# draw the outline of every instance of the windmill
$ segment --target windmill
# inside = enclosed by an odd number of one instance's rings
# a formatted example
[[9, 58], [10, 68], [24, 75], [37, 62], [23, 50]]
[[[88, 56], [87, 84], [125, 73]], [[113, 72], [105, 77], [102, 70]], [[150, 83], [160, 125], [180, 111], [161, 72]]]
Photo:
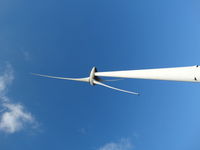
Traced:
[[52, 76], [48, 75], [39, 74], [31, 73], [34, 75], [51, 78], [67, 80], [70, 80], [82, 82], [87, 82], [91, 84], [89, 85], [95, 86], [93, 85], [98, 85], [113, 89], [119, 91], [132, 94], [139, 95], [139, 93], [134, 92], [121, 89], [110, 86], [101, 82], [108, 81], [114, 81], [112, 80], [104, 80], [99, 77], [107, 77], [126, 78], [142, 79], [161, 80], [175, 81], [192, 82], [200, 82], [200, 68], [197, 64], [196, 66], [183, 67], [169, 68], [149, 69], [133, 70], [119, 71], [99, 72], [97, 71], [96, 67], [93, 67], [90, 73], [89, 77], [81, 78], [69, 78]]

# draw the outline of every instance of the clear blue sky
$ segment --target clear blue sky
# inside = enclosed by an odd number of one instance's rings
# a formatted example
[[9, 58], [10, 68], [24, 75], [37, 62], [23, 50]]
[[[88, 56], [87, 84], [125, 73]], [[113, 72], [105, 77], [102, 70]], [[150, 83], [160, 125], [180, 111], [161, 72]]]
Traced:
[[[28, 114], [32, 116], [37, 124], [33, 127], [24, 120], [22, 127], [15, 131], [8, 133], [2, 129], [0, 135], [0, 150], [53, 150], [57, 149], [64, 150], [200, 150], [200, 84], [177, 82], [141, 80], [128, 79], [121, 81], [109, 83], [114, 86], [133, 91], [139, 91], [142, 95], [136, 96], [115, 91], [97, 86], [93, 87], [85, 83], [78, 84], [70, 81], [58, 80], [32, 76], [30, 72], [70, 77], [87, 77], [93, 65], [97, 67], [99, 71], [123, 70], [149, 68], [172, 67], [200, 65], [200, 3], [196, 0], [120, 0], [33, 0], [0, 0], [0, 70], [1, 75], [7, 63], [12, 68], [14, 79], [7, 89], [6, 96], [12, 99], [12, 103], [22, 105]], [[6, 110], [1, 110], [1, 119]], [[8, 111], [14, 110], [8, 107]]]

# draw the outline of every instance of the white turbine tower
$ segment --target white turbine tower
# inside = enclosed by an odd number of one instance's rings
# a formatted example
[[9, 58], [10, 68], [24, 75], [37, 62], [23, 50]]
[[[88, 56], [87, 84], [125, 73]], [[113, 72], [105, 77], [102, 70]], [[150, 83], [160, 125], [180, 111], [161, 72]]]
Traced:
[[97, 70], [94, 66], [92, 69], [90, 73], [90, 76], [85, 78], [70, 78], [51, 76], [47, 75], [37, 74], [33, 73], [34, 75], [51, 78], [67, 80], [71, 80], [75, 81], [86, 82], [90, 83], [92, 85], [99, 85], [110, 88], [116, 90], [132, 94], [134, 94], [138, 95], [139, 93], [134, 92], [121, 89], [110, 86], [103, 83], [101, 82], [106, 81], [113, 81], [111, 80], [104, 80], [98, 77], [108, 77], [127, 78], [142, 79], [161, 80], [175, 81], [194, 82], [200, 82], [200, 68], [197, 64], [196, 66], [184, 67], [169, 68], [151, 69], [135, 70], [119, 71], [101, 72], [97, 72]]

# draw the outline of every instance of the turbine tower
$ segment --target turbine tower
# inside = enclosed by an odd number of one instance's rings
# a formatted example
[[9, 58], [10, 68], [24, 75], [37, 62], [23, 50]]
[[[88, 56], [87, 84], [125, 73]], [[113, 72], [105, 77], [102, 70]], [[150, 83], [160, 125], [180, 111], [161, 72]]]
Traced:
[[139, 95], [139, 93], [134, 92], [121, 89], [113, 87], [103, 83], [101, 82], [110, 81], [116, 81], [114, 80], [104, 80], [99, 77], [126, 78], [142, 79], [161, 80], [175, 81], [194, 82], [200, 82], [200, 68], [197, 64], [196, 66], [183, 67], [169, 68], [149, 69], [133, 70], [119, 71], [99, 72], [97, 71], [96, 67], [93, 67], [90, 73], [90, 76], [85, 78], [69, 78], [52, 76], [46, 75], [32, 73], [34, 75], [51, 78], [67, 80], [71, 80], [75, 81], [86, 82], [90, 83], [90, 85], [99, 85], [116, 90], [128, 93], [133, 94]]

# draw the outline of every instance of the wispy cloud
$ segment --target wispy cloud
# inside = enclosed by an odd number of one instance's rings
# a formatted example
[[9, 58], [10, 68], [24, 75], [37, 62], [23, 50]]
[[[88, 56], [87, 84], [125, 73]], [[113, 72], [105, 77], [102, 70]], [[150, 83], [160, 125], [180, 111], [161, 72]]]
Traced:
[[25, 109], [23, 105], [21, 104], [17, 104], [12, 101], [11, 100], [6, 94], [9, 86], [12, 82], [14, 78], [13, 70], [11, 65], [7, 64], [5, 69], [2, 74], [1, 72], [0, 79], [0, 102], [1, 106], [0, 117], [0, 131], [2, 131], [6, 133], [14, 133], [21, 130], [25, 128], [27, 124], [29, 124], [34, 125], [36, 122], [33, 116], [27, 111], [25, 111]]
[[30, 53], [27, 51], [23, 51], [22, 54], [23, 52], [24, 58], [26, 61], [30, 61], [31, 59]]
[[2, 74], [0, 74], [0, 94], [1, 98], [4, 97], [6, 90], [7, 89], [9, 84], [11, 84], [14, 78], [12, 66], [10, 64], [6, 64], [6, 68]]
[[80, 128], [78, 131], [78, 133], [82, 135], [86, 135], [87, 133], [87, 132], [86, 128]]
[[129, 140], [131, 139], [126, 138], [122, 138], [122, 139], [116, 142], [111, 142], [104, 145], [97, 150], [132, 150], [134, 147], [131, 141]]

